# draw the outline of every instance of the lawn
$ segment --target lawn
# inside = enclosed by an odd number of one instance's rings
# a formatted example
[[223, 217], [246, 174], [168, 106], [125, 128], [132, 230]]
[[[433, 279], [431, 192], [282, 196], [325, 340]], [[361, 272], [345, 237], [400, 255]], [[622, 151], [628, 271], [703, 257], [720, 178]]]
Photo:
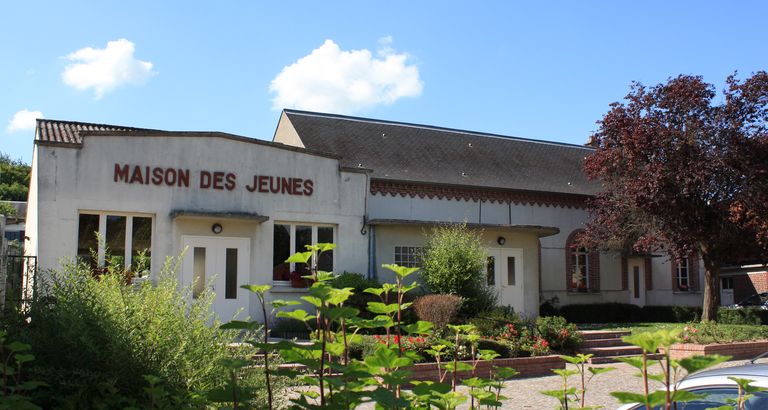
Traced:
[[683, 340], [688, 342], [704, 344], [760, 340], [768, 340], [768, 325], [746, 325], [703, 323], [674, 323], [652, 322], [641, 322], [639, 323], [621, 323], [587, 324], [579, 325], [580, 330], [627, 330], [633, 333], [652, 331], [660, 329], [679, 329]]

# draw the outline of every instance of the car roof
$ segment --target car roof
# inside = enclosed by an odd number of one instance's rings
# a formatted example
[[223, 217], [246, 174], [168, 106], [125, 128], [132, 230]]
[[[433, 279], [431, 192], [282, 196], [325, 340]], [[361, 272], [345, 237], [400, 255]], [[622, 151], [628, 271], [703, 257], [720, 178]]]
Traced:
[[690, 375], [685, 378], [686, 381], [709, 377], [728, 377], [728, 376], [745, 378], [756, 377], [768, 379], [768, 364], [764, 363], [757, 364], [748, 364], [737, 366], [727, 367], [701, 371]]

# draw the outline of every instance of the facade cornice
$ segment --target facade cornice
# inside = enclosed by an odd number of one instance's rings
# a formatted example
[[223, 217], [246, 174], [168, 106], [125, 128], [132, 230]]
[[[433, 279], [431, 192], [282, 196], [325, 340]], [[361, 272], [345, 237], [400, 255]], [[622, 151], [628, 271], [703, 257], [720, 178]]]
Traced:
[[515, 190], [484, 187], [433, 184], [379, 179], [373, 178], [370, 184], [370, 191], [372, 195], [428, 198], [463, 200], [477, 202], [505, 203], [559, 207], [567, 208], [586, 209], [587, 201], [592, 197], [587, 195]]

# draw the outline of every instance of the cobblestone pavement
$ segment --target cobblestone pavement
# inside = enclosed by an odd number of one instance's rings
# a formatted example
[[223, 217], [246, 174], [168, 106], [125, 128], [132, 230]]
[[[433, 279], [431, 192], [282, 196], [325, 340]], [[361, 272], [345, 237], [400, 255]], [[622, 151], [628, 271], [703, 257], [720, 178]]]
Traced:
[[[609, 394], [614, 391], [622, 391], [642, 393], [642, 383], [641, 378], [634, 376], [640, 372], [635, 368], [625, 363], [612, 363], [614, 364], [596, 365], [592, 367], [615, 367], [616, 370], [595, 376], [587, 386], [586, 406], [602, 406], [606, 409], [616, 409], [621, 404]], [[556, 389], [562, 387], [562, 380], [560, 376], [554, 375], [552, 376], [534, 377], [507, 381], [503, 394], [511, 399], [504, 404], [504, 409], [554, 409], [558, 404], [557, 400], [551, 397], [543, 395], [538, 391]], [[745, 360], [737, 360], [723, 363], [713, 368], [734, 366], [744, 364]], [[580, 385], [578, 377], [573, 375], [568, 381], [569, 387]], [[662, 385], [651, 380], [649, 386], [650, 390], [661, 389]], [[661, 368], [657, 365], [650, 368], [651, 373], [661, 373]], [[568, 369], [575, 369], [575, 366], [568, 364]]]
[[[616, 409], [621, 404], [609, 394], [614, 391], [624, 391], [642, 393], [642, 386], [641, 379], [635, 376], [639, 371], [635, 368], [623, 363], [612, 363], [614, 364], [596, 365], [592, 367], [615, 367], [616, 370], [595, 376], [587, 387], [586, 405], [591, 406], [602, 406], [606, 409]], [[510, 398], [505, 402], [504, 409], [554, 409], [558, 404], [557, 399], [538, 393], [543, 390], [554, 390], [562, 387], [562, 380], [559, 375], [514, 379], [507, 381], [502, 394]], [[724, 363], [715, 367], [726, 367], [744, 364], [743, 359]], [[569, 380], [569, 387], [579, 386], [578, 376], [572, 376]], [[660, 383], [650, 381], [650, 389], [654, 390], [663, 387]], [[653, 366], [650, 370], [654, 373], [660, 372], [659, 366]], [[360, 409], [374, 409], [373, 405], [366, 405]], [[466, 405], [459, 408], [465, 409], [470, 406]], [[567, 367], [575, 369], [571, 364]]]

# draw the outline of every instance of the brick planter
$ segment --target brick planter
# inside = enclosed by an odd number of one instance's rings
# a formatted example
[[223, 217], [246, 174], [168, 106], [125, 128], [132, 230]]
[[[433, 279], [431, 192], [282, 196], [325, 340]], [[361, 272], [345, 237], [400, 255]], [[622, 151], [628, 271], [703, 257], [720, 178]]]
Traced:
[[737, 342], [723, 344], [710, 344], [706, 345], [686, 343], [684, 344], [675, 344], [670, 347], [670, 354], [673, 359], [679, 359], [697, 355], [718, 354], [732, 356], [733, 359], [744, 359], [751, 358], [768, 351], [768, 339], [761, 341]]
[[[565, 362], [558, 355], [551, 355], [547, 356], [496, 359], [489, 361], [480, 361], [476, 368], [475, 375], [478, 377], [489, 377], [492, 366], [511, 367], [519, 372], [518, 377], [525, 377], [547, 375], [551, 375], [551, 369], [561, 369], [565, 368]], [[412, 371], [412, 380], [431, 381], [437, 381], [437, 363], [421, 363], [401, 369]], [[470, 371], [458, 372], [458, 380], [473, 377]], [[452, 375], [448, 374], [445, 380], [450, 380]], [[463, 362], [472, 364], [471, 360]]]

